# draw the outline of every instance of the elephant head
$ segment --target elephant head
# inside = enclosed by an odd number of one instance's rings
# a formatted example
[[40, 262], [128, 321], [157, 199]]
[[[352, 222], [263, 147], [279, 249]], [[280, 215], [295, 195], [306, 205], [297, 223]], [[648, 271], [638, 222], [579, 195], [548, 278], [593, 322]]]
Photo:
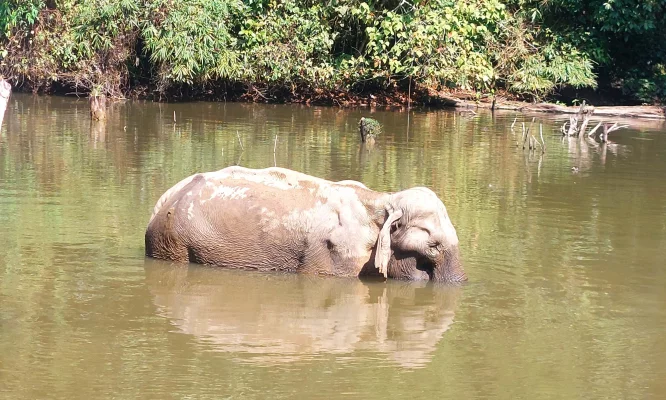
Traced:
[[383, 275], [399, 279], [419, 280], [424, 279], [449, 283], [462, 282], [468, 280], [461, 265], [458, 238], [454, 227], [441, 200], [430, 189], [418, 187], [388, 195], [388, 200], [384, 202], [384, 214], [385, 218], [379, 233], [375, 255], [375, 265]]

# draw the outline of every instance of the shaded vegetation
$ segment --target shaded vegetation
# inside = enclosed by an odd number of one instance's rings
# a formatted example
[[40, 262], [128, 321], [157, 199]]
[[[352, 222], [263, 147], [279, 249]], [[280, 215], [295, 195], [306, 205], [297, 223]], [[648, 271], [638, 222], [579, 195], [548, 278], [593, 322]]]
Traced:
[[635, 101], [658, 102], [666, 95], [664, 32], [664, 0], [621, 0], [584, 2], [577, 0], [396, 1], [331, 0], [323, 2], [296, 0], [7, 0], [0, 5], [0, 73], [25, 89], [39, 91], [59, 90], [96, 91], [119, 97], [132, 93], [147, 96], [201, 96], [211, 98], [244, 97], [259, 101], [321, 99], [333, 102], [341, 94], [414, 93], [421, 96], [460, 90], [478, 96], [503, 92], [527, 98], [541, 98], [564, 86], [576, 88], [614, 88]]

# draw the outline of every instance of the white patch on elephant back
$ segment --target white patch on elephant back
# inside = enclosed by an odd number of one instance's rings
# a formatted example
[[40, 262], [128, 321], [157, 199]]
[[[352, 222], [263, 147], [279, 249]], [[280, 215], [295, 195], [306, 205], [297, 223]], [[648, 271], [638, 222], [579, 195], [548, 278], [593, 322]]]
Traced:
[[290, 231], [310, 232], [313, 231], [315, 226], [322, 225], [327, 225], [334, 226], [333, 224], [337, 225], [337, 219], [333, 219], [334, 215], [328, 210], [324, 209], [324, 204], [320, 201], [318, 201], [312, 208], [306, 209], [295, 209], [281, 219], [283, 227]]
[[191, 202], [189, 207], [188, 208], [188, 220], [192, 220], [192, 219], [194, 216], [193, 212], [194, 208], [194, 202]]
[[218, 185], [212, 193], [209, 199], [210, 201], [214, 198], [231, 199], [241, 199], [247, 197], [246, 192], [250, 189], [245, 187], [231, 187], [222, 185]]
[[276, 216], [275, 212], [266, 208], [265, 206], [260, 209], [260, 223], [262, 227], [264, 232], [268, 232], [273, 230], [277, 228], [280, 224], [280, 220]]
[[287, 179], [286, 180], [278, 178], [272, 175], [247, 174], [243, 174], [238, 177], [238, 179], [241, 179], [271, 187], [283, 190], [288, 190], [292, 189], [299, 188], [298, 181], [291, 181]]
[[332, 201], [337, 203], [341, 203], [343, 201], [350, 204], [358, 202], [358, 196], [356, 192], [353, 187], [347, 186], [331, 185], [325, 184], [319, 186], [316, 192], [317, 197], [327, 201]]
[[218, 171], [206, 173], [206, 179], [219, 182], [227, 179], [238, 180], [243, 180], [283, 190], [287, 190], [299, 188], [298, 180], [309, 176], [285, 169], [273, 167], [260, 170], [249, 169], [237, 166], [233, 166]]

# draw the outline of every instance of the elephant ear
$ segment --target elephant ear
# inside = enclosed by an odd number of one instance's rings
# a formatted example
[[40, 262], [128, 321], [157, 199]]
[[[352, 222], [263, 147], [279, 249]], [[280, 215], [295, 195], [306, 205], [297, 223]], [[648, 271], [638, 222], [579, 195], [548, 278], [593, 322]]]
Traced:
[[375, 267], [378, 268], [380, 273], [387, 277], [388, 262], [391, 256], [391, 227], [393, 223], [401, 218], [403, 214], [402, 210], [395, 210], [391, 208], [387, 210], [389, 214], [380, 231], [378, 238], [375, 254]]

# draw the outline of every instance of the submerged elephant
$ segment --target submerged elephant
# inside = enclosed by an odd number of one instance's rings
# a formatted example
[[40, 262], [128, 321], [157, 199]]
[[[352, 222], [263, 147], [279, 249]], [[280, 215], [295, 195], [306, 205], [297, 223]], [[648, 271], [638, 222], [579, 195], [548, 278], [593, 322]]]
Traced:
[[282, 168], [255, 170], [235, 166], [212, 172], [196, 174], [183, 180], [164, 193], [156, 204], [145, 234], [146, 255], [159, 259], [215, 265], [225, 267], [284, 271], [356, 277], [377, 275], [402, 280], [431, 280], [445, 282], [461, 282], [467, 279], [460, 262], [457, 234], [440, 199], [428, 188], [413, 188], [393, 193], [376, 192], [355, 181], [332, 182]]

